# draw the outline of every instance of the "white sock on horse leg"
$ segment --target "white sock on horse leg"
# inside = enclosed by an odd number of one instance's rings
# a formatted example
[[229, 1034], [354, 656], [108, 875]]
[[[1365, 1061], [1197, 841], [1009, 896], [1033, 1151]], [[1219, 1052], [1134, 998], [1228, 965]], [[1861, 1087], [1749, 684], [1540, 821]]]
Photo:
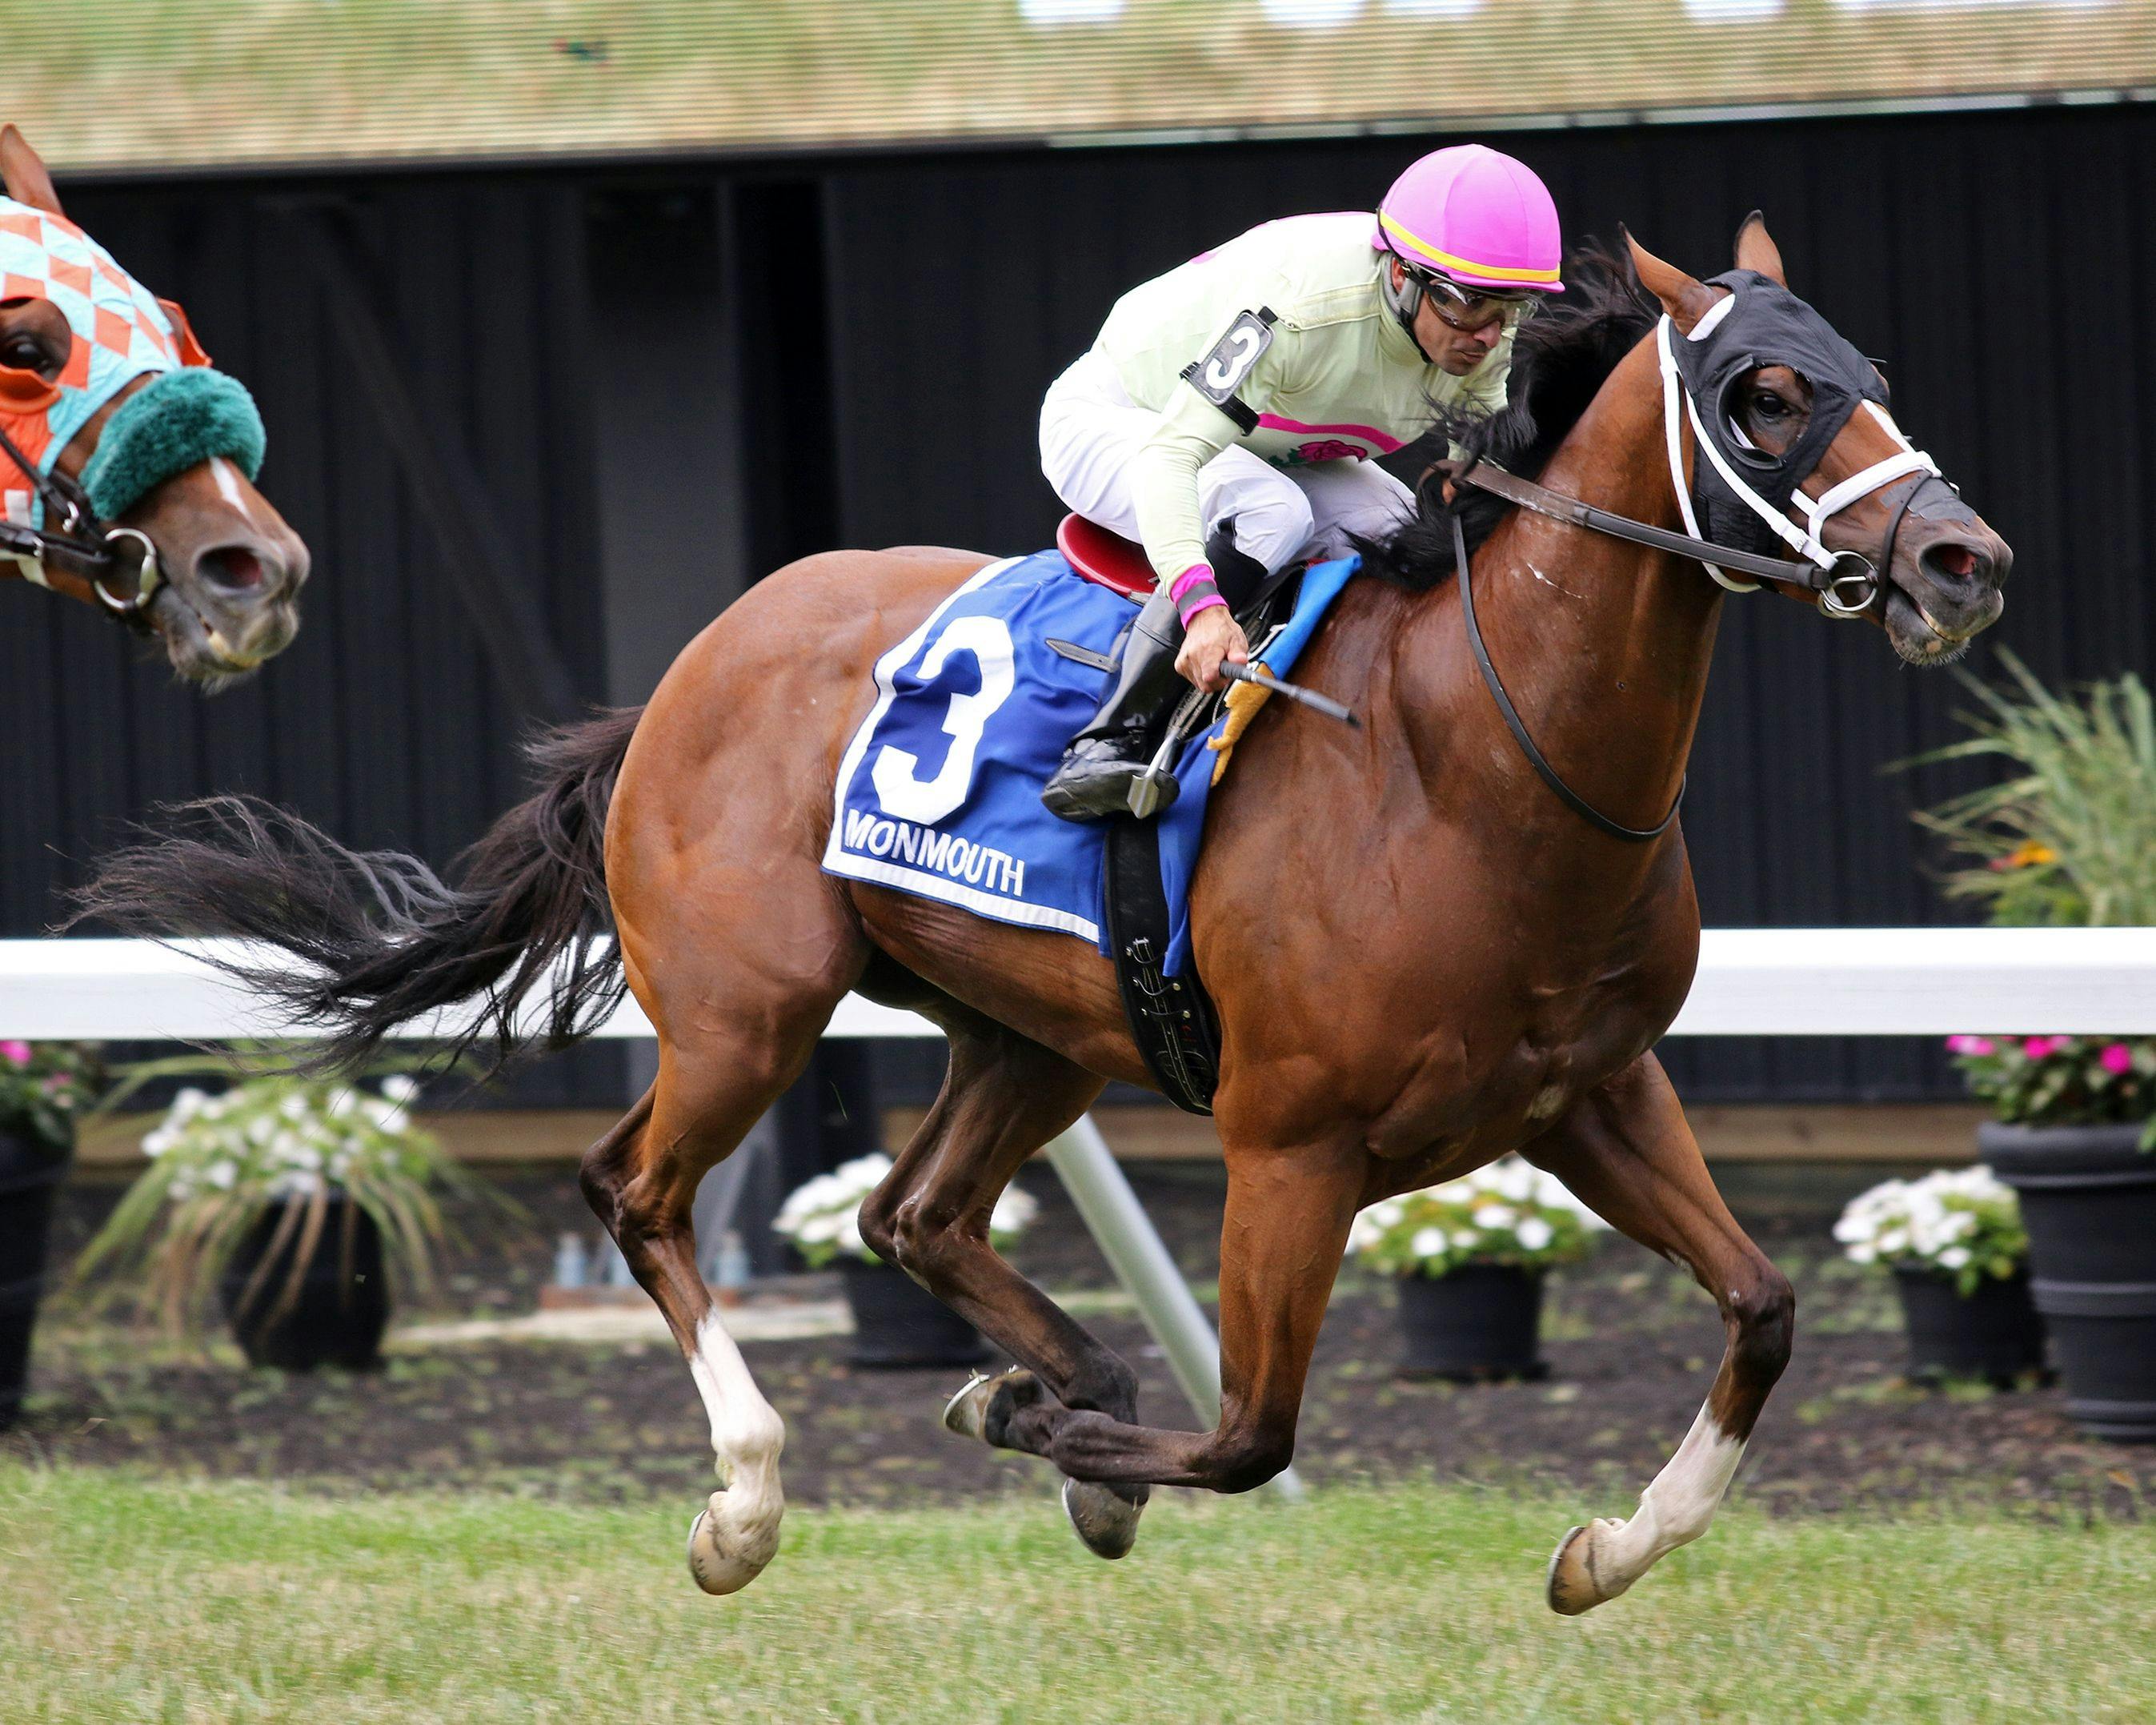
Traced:
[[1709, 1404], [1702, 1407], [1677, 1451], [1642, 1493], [1638, 1511], [1623, 1524], [1605, 1527], [1606, 1539], [1598, 1553], [1597, 1570], [1620, 1588], [1628, 1585], [1669, 1551], [1704, 1534], [1731, 1482], [1745, 1447], [1744, 1441], [1723, 1433]]
[[712, 1444], [727, 1491], [729, 1512], [736, 1527], [745, 1531], [767, 1520], [774, 1529], [784, 1506], [778, 1464], [786, 1435], [783, 1420], [762, 1395], [734, 1343], [715, 1307], [699, 1322], [690, 1368], [710, 1421]]

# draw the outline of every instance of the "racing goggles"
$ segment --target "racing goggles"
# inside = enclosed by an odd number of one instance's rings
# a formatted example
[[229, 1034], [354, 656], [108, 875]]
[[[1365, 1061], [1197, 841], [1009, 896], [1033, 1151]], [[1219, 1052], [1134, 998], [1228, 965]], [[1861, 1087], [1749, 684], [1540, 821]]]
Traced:
[[1460, 283], [1435, 270], [1403, 259], [1409, 274], [1418, 281], [1440, 320], [1463, 334], [1483, 328], [1497, 321], [1509, 330], [1531, 319], [1541, 307], [1542, 295], [1531, 290], [1504, 290]]

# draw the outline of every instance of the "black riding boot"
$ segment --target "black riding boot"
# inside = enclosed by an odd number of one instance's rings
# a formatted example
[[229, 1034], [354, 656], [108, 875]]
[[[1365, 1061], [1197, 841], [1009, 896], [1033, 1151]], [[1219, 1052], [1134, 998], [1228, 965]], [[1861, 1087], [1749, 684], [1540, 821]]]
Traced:
[[[1173, 600], [1163, 591], [1149, 598], [1132, 624], [1125, 644], [1116, 685], [1094, 717], [1077, 735], [1040, 795], [1045, 807], [1060, 817], [1078, 822], [1131, 810], [1131, 788], [1148, 766], [1156, 746], [1157, 723], [1187, 686], [1173, 667], [1183, 632]], [[1173, 801], [1177, 788], [1173, 778], [1164, 775], [1155, 812]]]

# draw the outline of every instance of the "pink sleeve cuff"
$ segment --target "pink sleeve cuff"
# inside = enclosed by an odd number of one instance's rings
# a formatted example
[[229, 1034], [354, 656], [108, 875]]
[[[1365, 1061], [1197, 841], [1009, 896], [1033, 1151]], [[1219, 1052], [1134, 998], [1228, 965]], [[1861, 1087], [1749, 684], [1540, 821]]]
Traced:
[[1189, 567], [1168, 584], [1169, 595], [1176, 603], [1181, 621], [1187, 628], [1194, 617], [1204, 610], [1225, 603], [1214, 583], [1213, 571], [1203, 562]]

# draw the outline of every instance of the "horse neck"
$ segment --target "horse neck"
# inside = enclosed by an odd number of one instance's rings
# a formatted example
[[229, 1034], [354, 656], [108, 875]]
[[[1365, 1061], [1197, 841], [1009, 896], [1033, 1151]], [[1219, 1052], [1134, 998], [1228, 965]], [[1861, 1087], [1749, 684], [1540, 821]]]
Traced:
[[[1722, 593], [1697, 563], [1516, 510], [1476, 552], [1472, 564], [1476, 613], [1498, 673], [1535, 742], [1569, 785], [1602, 813], [1631, 827], [1652, 826], [1678, 795], [1707, 682]], [[1548, 488], [1650, 525], [1675, 527], [1681, 523], [1666, 452], [1659, 371], [1651, 335], [1620, 363], [1539, 476]], [[1584, 834], [1587, 825], [1537, 784], [1535, 794]], [[1491, 726], [1502, 724], [1477, 677], [1472, 695]], [[1454, 601], [1430, 608], [1453, 630]]]

